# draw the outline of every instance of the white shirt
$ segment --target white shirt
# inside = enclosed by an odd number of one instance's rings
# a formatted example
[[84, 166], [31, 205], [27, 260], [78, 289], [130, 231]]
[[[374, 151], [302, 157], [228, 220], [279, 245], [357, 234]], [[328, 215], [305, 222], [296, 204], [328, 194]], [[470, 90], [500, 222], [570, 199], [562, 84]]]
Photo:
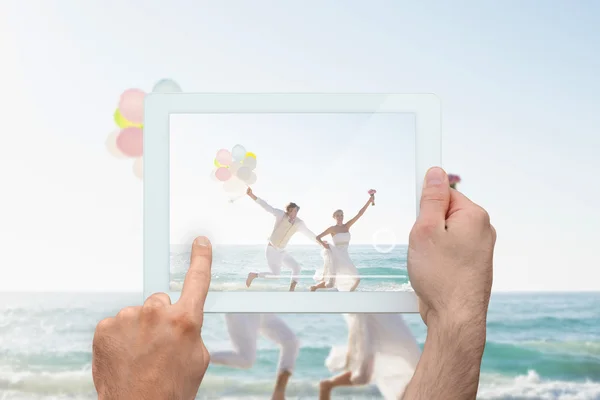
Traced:
[[[274, 216], [275, 216], [275, 221], [272, 233], [273, 234], [281, 221], [285, 218], [287, 218], [285, 211], [273, 207], [263, 200], [257, 197], [256, 201], [262, 208]], [[297, 228], [297, 230], [303, 234], [312, 241], [317, 242], [316, 237], [317, 235], [310, 230], [302, 220], [297, 217], [293, 220], [294, 224]], [[273, 243], [270, 243], [275, 247]]]

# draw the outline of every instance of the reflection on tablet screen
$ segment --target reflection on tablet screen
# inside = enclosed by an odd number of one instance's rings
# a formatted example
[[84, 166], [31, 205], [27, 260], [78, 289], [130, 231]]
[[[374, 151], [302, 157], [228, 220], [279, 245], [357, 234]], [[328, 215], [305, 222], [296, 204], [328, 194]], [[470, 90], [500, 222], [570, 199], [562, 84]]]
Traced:
[[412, 113], [307, 113], [265, 114], [175, 114], [170, 116], [170, 289], [180, 291], [189, 262], [191, 242], [196, 235], [205, 234], [213, 242], [212, 291], [411, 291], [406, 268], [408, 236], [415, 218], [415, 119]]

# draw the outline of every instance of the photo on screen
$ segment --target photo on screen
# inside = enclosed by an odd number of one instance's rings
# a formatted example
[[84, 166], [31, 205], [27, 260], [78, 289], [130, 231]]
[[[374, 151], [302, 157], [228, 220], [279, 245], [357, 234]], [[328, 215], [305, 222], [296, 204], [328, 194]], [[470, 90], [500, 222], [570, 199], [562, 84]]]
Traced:
[[213, 246], [211, 291], [412, 291], [407, 274], [407, 246], [409, 234], [415, 219], [415, 115], [408, 113], [224, 113], [220, 114], [171, 114], [170, 122], [170, 290], [180, 292], [188, 266], [193, 238], [199, 234], [209, 237]]

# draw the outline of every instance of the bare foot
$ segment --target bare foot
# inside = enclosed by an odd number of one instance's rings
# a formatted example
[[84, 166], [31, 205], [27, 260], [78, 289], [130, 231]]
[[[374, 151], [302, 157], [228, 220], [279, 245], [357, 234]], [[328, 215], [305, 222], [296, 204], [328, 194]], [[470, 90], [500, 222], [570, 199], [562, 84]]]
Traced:
[[318, 287], [316, 286], [318, 285], [314, 285], [310, 286], [310, 291], [312, 292], [316, 291]]
[[319, 396], [319, 400], [329, 400], [331, 397], [332, 385], [331, 381], [327, 380], [324, 380], [320, 382]]
[[297, 282], [296, 281], [292, 281], [290, 285], [290, 287], [289, 291], [294, 291], [297, 284]]
[[251, 286], [253, 280], [257, 278], [259, 274], [251, 272], [250, 274], [249, 272], [246, 282], [246, 286], [249, 287]]

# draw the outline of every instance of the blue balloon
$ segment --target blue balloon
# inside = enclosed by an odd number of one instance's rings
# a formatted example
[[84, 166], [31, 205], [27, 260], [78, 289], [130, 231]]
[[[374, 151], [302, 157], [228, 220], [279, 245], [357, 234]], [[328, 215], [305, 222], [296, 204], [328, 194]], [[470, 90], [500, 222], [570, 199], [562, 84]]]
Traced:
[[155, 85], [152, 90], [152, 92], [157, 93], [177, 93], [182, 92], [182, 90], [180, 86], [174, 81], [170, 79], [163, 79], [158, 82]]
[[232, 157], [234, 161], [240, 161], [244, 160], [246, 153], [246, 149], [241, 145], [238, 144], [233, 147], [231, 154], [232, 152]]

